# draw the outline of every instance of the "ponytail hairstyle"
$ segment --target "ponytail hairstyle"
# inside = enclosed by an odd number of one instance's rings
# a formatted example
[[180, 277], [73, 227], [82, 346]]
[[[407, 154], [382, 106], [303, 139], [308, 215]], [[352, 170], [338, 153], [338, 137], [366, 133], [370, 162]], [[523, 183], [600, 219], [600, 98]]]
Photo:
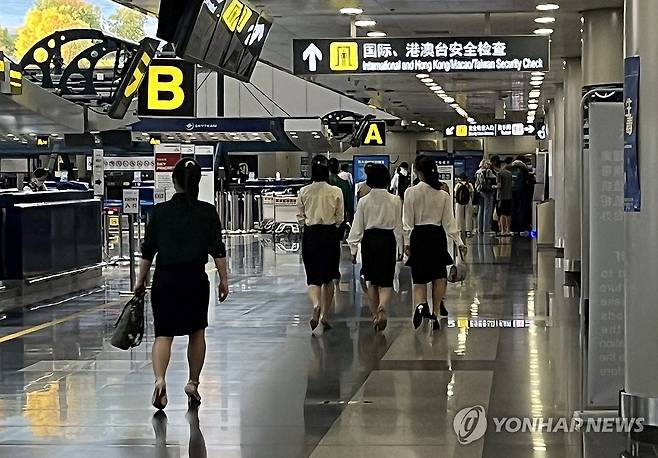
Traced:
[[421, 181], [423, 181], [436, 190], [442, 190], [442, 184], [439, 178], [439, 174], [436, 161], [430, 157], [421, 155], [416, 158], [415, 167], [421, 176]]
[[325, 156], [321, 155], [317, 155], [312, 159], [311, 172], [311, 178], [313, 182], [329, 182], [329, 167], [328, 160]]
[[172, 175], [174, 183], [181, 189], [190, 203], [194, 201], [198, 200], [199, 189], [199, 185], [201, 178], [201, 169], [198, 163], [193, 158], [182, 158], [176, 165]]

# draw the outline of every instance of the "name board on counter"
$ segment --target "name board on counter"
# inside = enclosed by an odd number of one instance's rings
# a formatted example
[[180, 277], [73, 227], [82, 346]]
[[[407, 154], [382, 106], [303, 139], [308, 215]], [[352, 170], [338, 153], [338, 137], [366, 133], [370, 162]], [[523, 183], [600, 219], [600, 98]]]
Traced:
[[515, 123], [489, 123], [485, 124], [463, 124], [445, 127], [444, 133], [445, 137], [468, 138], [497, 137], [509, 137], [536, 136], [537, 129], [533, 124]]
[[365, 38], [325, 39], [297, 39], [293, 41], [294, 73], [298, 75], [329, 74], [409, 73], [429, 73], [436, 72], [449, 73], [498, 71], [517, 72], [548, 71], [550, 62], [550, 45], [549, 36], [526, 36], [459, 37]]

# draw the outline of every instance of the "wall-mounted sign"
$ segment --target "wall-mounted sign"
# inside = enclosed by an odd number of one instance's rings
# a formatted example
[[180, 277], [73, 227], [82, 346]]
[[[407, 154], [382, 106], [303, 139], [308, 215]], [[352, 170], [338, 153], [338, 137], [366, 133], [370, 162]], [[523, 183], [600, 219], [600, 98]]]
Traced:
[[362, 146], [386, 146], [386, 121], [374, 121], [368, 123], [367, 127], [364, 132], [362, 139]]
[[487, 124], [464, 124], [446, 127], [444, 133], [445, 137], [470, 138], [495, 137], [515, 137], [536, 135], [536, 128], [534, 125], [521, 123], [489, 123]]
[[48, 149], [50, 145], [50, 136], [46, 135], [38, 135], [36, 138], [36, 147], [40, 149]]
[[549, 131], [548, 132], [548, 127], [545, 123], [540, 123], [536, 125], [536, 130], [535, 135], [537, 140], [543, 141], [548, 139]]
[[626, 180], [625, 181], [625, 202], [624, 211], [630, 213], [641, 211], [641, 193], [638, 148], [640, 73], [640, 56], [626, 58], [625, 64], [624, 103], [625, 108], [624, 139], [624, 168]]
[[445, 73], [503, 71], [513, 72], [548, 71], [550, 62], [550, 42], [548, 36], [527, 36], [459, 37], [424, 38], [420, 37], [406, 38], [366, 38], [297, 40], [293, 41], [294, 73], [299, 75], [332, 74], [404, 73], [423, 73], [440, 72]]
[[138, 116], [146, 116], [189, 117], [194, 117], [196, 113], [196, 65], [179, 59], [154, 59], [148, 69], [145, 82], [139, 93], [138, 104]]
[[132, 61], [124, 79], [120, 84], [117, 90], [117, 94], [108, 112], [109, 117], [115, 119], [122, 119], [126, 114], [135, 95], [142, 84], [148, 68], [156, 52], [159, 42], [150, 38], [144, 38], [141, 42], [139, 48]]
[[161, 144], [154, 146], [155, 160], [154, 168], [155, 170], [155, 189], [165, 192], [166, 198], [169, 199], [175, 192], [172, 175], [174, 169], [176, 164], [182, 157], [181, 144]]

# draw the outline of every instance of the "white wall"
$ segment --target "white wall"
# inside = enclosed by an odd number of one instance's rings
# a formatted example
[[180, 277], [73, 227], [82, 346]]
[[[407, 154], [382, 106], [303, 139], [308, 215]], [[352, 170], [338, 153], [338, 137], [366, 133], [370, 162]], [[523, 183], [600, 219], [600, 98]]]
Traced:
[[535, 153], [538, 146], [537, 140], [531, 136], [527, 136], [525, 137], [505, 137], [487, 138], [484, 143], [485, 147], [485, 154], [489, 156], [502, 154], [506, 155], [513, 154], [526, 154]]

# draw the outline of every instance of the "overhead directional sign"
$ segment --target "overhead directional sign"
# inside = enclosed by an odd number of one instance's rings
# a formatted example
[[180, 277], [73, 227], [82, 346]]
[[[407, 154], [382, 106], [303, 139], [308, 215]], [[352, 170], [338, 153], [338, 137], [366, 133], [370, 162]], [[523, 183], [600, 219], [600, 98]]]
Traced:
[[363, 134], [362, 143], [363, 146], [386, 146], [386, 121], [374, 121], [369, 123]]
[[511, 137], [532, 136], [536, 135], [537, 129], [534, 125], [521, 123], [492, 123], [488, 124], [463, 124], [452, 126], [447, 126], [444, 132], [445, 137], [471, 138], [494, 137]]
[[426, 38], [422, 37], [404, 38], [365, 38], [293, 40], [294, 66], [294, 73], [298, 75], [327, 74], [413, 73], [423, 73], [438, 72], [447, 73], [501, 71], [526, 72], [537, 71], [548, 71], [550, 60], [550, 42], [548, 36], [527, 36], [457, 37]]

